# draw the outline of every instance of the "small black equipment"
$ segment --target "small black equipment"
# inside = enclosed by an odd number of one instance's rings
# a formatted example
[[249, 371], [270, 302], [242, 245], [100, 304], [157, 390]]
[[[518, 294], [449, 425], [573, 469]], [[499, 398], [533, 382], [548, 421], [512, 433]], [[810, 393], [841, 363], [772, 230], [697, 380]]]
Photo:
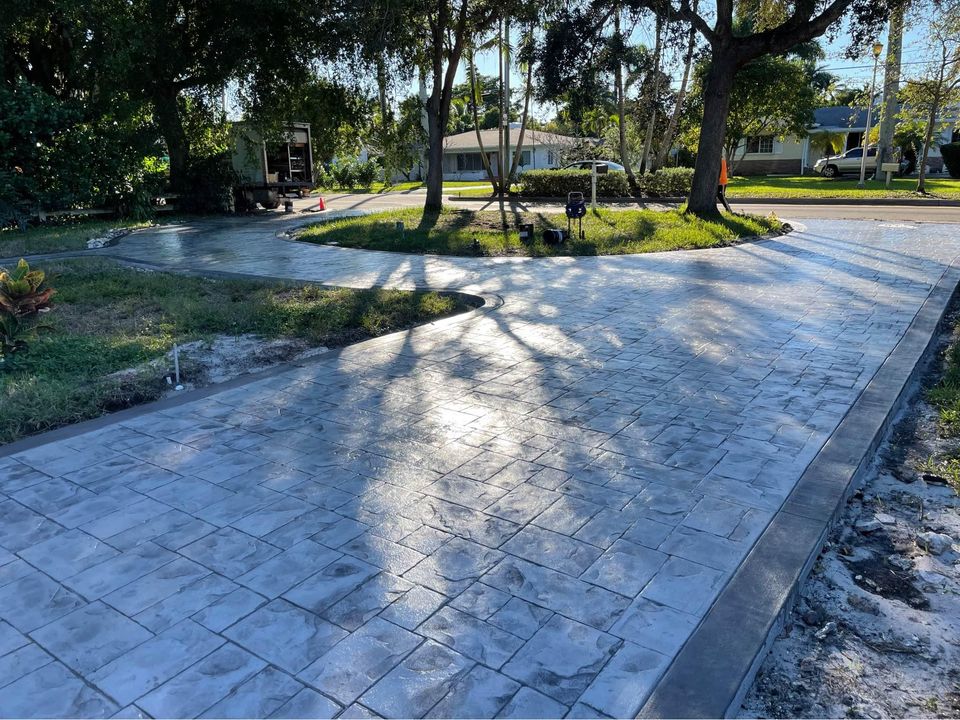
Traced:
[[568, 230], [560, 229], [548, 229], [544, 231], [543, 236], [544, 243], [548, 245], [560, 245], [568, 239], [569, 235]]
[[520, 242], [524, 244], [531, 244], [534, 239], [534, 224], [531, 223], [518, 224]]
[[568, 219], [567, 237], [572, 235], [571, 223], [572, 219], [578, 219], [578, 233], [580, 240], [584, 240], [584, 234], [582, 226], [582, 218], [587, 214], [587, 209], [583, 193], [579, 192], [570, 192], [568, 195], [568, 201], [565, 208], [565, 212]]

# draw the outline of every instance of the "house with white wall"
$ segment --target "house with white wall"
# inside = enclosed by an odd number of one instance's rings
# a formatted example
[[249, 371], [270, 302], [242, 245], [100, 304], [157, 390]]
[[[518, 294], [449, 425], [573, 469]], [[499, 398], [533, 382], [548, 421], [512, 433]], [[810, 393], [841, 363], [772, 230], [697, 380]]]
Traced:
[[[734, 155], [734, 171], [740, 175], [788, 174], [793, 175], [810, 173], [815, 162], [824, 155], [820, 149], [812, 147], [811, 136], [823, 132], [835, 133], [843, 136], [841, 153], [861, 145], [866, 127], [866, 110], [842, 106], [820, 108], [814, 111], [814, 121], [809, 128], [809, 134], [802, 138], [793, 137], [779, 138], [769, 135], [749, 137], [740, 143]], [[944, 129], [936, 141], [938, 145], [960, 140], [960, 130], [955, 125]], [[943, 160], [935, 143], [931, 148], [928, 164], [935, 173], [943, 169]], [[876, 127], [879, 109], [875, 106], [871, 124]]]
[[[470, 130], [444, 138], [443, 171], [444, 180], [482, 181], [487, 179], [476, 131]], [[526, 170], [557, 168], [560, 164], [563, 151], [573, 146], [578, 142], [577, 138], [527, 128], [524, 133], [518, 172], [523, 174]], [[484, 151], [496, 176], [502, 165], [498, 146], [500, 132], [495, 128], [480, 131], [480, 137]], [[518, 146], [520, 132], [519, 124], [511, 124], [510, 138], [511, 148], [511, 160]]]

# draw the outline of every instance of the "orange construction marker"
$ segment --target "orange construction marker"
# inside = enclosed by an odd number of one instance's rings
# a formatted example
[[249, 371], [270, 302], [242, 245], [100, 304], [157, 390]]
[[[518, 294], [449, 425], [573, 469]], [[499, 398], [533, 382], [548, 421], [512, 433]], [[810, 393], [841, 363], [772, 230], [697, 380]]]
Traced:
[[326, 211], [325, 202], [322, 196], [318, 198], [318, 210], [322, 211]]

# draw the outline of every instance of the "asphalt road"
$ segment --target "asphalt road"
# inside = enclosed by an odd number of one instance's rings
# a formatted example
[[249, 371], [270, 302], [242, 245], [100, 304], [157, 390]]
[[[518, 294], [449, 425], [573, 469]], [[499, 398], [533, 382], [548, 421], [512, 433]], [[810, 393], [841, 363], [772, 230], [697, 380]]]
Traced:
[[[739, 204], [734, 201], [732, 205], [735, 211], [765, 215], [773, 213], [784, 219], [828, 220], [835, 219], [859, 219], [885, 221], [946, 223], [960, 223], [960, 207], [850, 204], [836, 205], [760, 204]], [[327, 208], [333, 210], [363, 210], [370, 211], [421, 206], [424, 200], [423, 190], [379, 194], [336, 194], [324, 195]], [[454, 201], [445, 197], [445, 201], [451, 205], [479, 210], [494, 210], [500, 207], [499, 201], [482, 202], [477, 200]], [[508, 206], [520, 210], [561, 210], [563, 205], [555, 203], [515, 201]], [[672, 206], [663, 204], [639, 202], [635, 204], [612, 206], [617, 208], [640, 207], [661, 210]], [[316, 196], [307, 199], [295, 201], [296, 210], [303, 210], [316, 205]]]

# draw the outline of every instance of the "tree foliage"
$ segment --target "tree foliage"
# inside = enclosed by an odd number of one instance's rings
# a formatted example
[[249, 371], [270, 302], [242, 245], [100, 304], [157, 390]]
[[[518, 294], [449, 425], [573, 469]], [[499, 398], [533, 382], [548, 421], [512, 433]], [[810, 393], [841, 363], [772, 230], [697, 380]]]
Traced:
[[[890, 5], [904, 0], [741, 0], [717, 0], [712, 18], [705, 13], [694, 10], [690, 0], [628, 0], [631, 7], [648, 9], [666, 20], [691, 24], [708, 43], [710, 50], [710, 70], [704, 81], [704, 112], [700, 129], [694, 179], [687, 207], [690, 212], [702, 215], [716, 215], [716, 188], [732, 91], [737, 73], [750, 62], [766, 55], [778, 55], [812, 39], [837, 30], [841, 19], [848, 13], [856, 17], [850, 24], [851, 50], [864, 47], [866, 40], [875, 36], [889, 13]], [[734, 21], [738, 17], [749, 23], [744, 26]]]
[[[764, 55], [748, 63], [738, 71], [730, 95], [730, 108], [725, 129], [724, 152], [733, 173], [738, 157], [736, 149], [740, 148], [740, 158], [746, 151], [745, 139], [751, 137], [766, 135], [782, 139], [787, 136], [803, 137], [813, 120], [813, 111], [824, 88], [830, 85], [832, 77], [819, 71], [815, 62], [824, 56], [817, 43], [808, 43], [781, 55]], [[688, 133], [688, 137], [696, 137], [696, 131], [702, 121], [704, 85], [710, 69], [709, 60], [704, 58], [696, 65], [693, 95], [699, 99], [690, 106], [694, 133]]]
[[901, 120], [906, 122], [921, 123], [924, 127], [917, 191], [925, 193], [925, 180], [927, 163], [931, 147], [935, 146], [941, 132], [956, 122], [943, 119], [944, 108], [957, 106], [960, 102], [960, 0], [945, 0], [930, 20], [926, 29], [927, 60], [913, 76], [907, 80], [899, 95], [903, 105], [900, 115]]

